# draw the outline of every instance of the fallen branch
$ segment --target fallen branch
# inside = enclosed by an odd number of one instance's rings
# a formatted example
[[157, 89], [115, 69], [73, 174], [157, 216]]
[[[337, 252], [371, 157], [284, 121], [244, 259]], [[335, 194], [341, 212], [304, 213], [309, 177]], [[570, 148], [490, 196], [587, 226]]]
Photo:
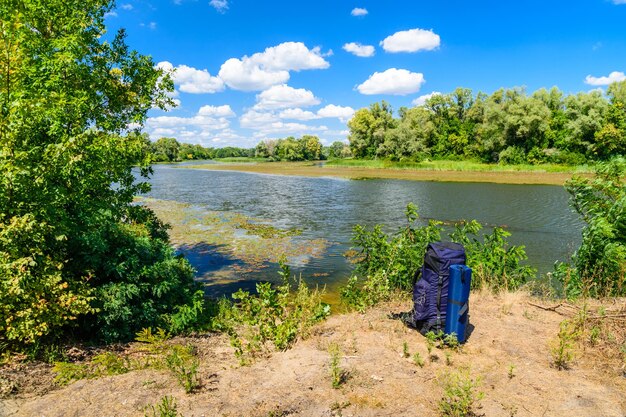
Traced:
[[607, 315], [599, 316], [587, 317], [587, 319], [607, 319], [622, 318], [626, 318], [626, 314], [615, 314], [613, 315]]
[[530, 305], [541, 309], [547, 311], [551, 311], [556, 312], [556, 309], [562, 306], [562, 303], [560, 303], [554, 306], [550, 307], [543, 306], [530, 302], [526, 302]]

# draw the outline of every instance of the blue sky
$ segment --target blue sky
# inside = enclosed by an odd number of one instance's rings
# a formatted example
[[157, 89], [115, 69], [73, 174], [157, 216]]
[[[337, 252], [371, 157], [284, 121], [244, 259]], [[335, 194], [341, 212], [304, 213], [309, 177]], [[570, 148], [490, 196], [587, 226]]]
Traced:
[[126, 27], [130, 46], [144, 54], [149, 54], [160, 67], [174, 72], [178, 107], [168, 112], [152, 110], [145, 128], [153, 140], [163, 136], [172, 136], [183, 142], [213, 147], [233, 146], [250, 147], [264, 139], [317, 134], [326, 144], [347, 138], [346, 122], [355, 110], [384, 99], [395, 108], [417, 105], [432, 92], [448, 93], [460, 86], [488, 93], [502, 87], [525, 86], [530, 93], [539, 88], [557, 86], [568, 94], [604, 87], [611, 81], [626, 79], [626, 0], [538, 1], [509, 2], [505, 1], [343, 1], [156, 0], [121, 0], [105, 20], [110, 31]]

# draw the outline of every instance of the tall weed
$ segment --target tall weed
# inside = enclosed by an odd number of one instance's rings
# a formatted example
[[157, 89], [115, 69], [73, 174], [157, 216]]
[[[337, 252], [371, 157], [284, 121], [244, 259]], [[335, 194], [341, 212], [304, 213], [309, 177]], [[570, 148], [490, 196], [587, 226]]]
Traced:
[[[342, 302], [350, 308], [362, 311], [368, 307], [389, 299], [399, 291], [406, 291], [412, 288], [415, 274], [422, 265], [428, 243], [440, 241], [445, 232], [442, 222], [431, 220], [425, 225], [419, 225], [419, 216], [417, 207], [410, 202], [405, 211], [407, 223], [393, 234], [383, 233], [383, 226], [377, 225], [370, 231], [359, 225], [355, 226], [352, 241], [356, 249], [349, 256], [352, 262], [356, 264], [355, 275], [341, 291]], [[511, 245], [507, 239], [510, 233], [496, 226], [491, 233], [483, 233], [481, 224], [473, 220], [468, 222], [463, 221], [454, 224], [453, 229], [447, 236], [452, 241], [463, 244], [466, 250], [468, 264], [474, 271], [472, 282], [472, 288], [488, 288], [495, 291], [506, 290], [515, 290], [535, 275], [536, 270], [522, 263], [527, 257], [523, 246]]]
[[330, 306], [320, 301], [325, 291], [317, 289], [310, 289], [302, 279], [292, 282], [289, 269], [285, 264], [281, 262], [281, 275], [283, 279], [283, 285], [275, 287], [268, 283], [260, 283], [256, 286], [257, 294], [252, 294], [246, 291], [240, 290], [233, 294], [234, 303], [220, 302], [220, 311], [216, 320], [215, 327], [227, 332], [230, 336], [232, 345], [235, 349], [235, 353], [242, 364], [248, 364], [251, 359], [267, 350], [268, 345], [273, 345], [274, 349], [283, 350], [288, 349], [300, 337], [307, 337], [310, 327], [327, 317], [330, 313]]

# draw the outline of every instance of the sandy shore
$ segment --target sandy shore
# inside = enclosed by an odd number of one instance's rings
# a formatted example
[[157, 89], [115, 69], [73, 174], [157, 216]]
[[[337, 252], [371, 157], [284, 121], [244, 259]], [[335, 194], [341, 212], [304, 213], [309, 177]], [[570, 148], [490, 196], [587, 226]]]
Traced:
[[572, 173], [531, 171], [465, 171], [443, 170], [428, 170], [352, 167], [322, 166], [308, 162], [275, 162], [271, 163], [237, 163], [190, 165], [181, 166], [180, 168], [193, 169], [233, 171], [264, 174], [312, 177], [333, 177], [351, 179], [378, 179], [376, 178], [422, 181], [462, 182], [477, 182], [511, 184], [531, 184], [562, 185], [572, 177]]
[[[543, 303], [522, 293], [497, 295], [473, 293], [470, 313], [473, 330], [467, 342], [460, 351], [436, 349], [429, 355], [425, 338], [418, 333], [389, 318], [389, 313], [405, 311], [411, 307], [409, 302], [384, 304], [363, 314], [336, 315], [315, 327], [308, 339], [298, 341], [292, 349], [260, 358], [250, 366], [239, 366], [225, 334], [210, 334], [178, 341], [196, 347], [200, 363], [201, 389], [188, 395], [167, 370], [138, 370], [126, 374], [78, 381], [63, 387], [51, 385], [52, 371], [35, 368], [30, 372], [5, 370], [4, 378], [15, 381], [16, 391], [0, 401], [0, 415], [13, 417], [40, 416], [102, 416], [139, 417], [152, 414], [146, 412], [148, 405], [157, 404], [164, 395], [174, 396], [181, 416], [258, 417], [280, 416], [299, 417], [316, 417], [439, 416], [438, 403], [444, 395], [441, 384], [448, 374], [467, 368], [472, 378], [479, 381], [475, 391], [484, 393], [484, 398], [475, 404], [476, 415], [511, 417], [551, 416], [586, 417], [590, 416], [619, 417], [626, 415], [626, 382], [618, 363], [604, 360], [602, 344], [596, 349], [576, 349], [577, 354], [569, 370], [558, 370], [551, 366], [550, 348], [559, 332], [559, 323], [578, 310], [562, 306], [552, 311], [537, 307]], [[335, 390], [331, 384], [329, 347], [332, 343], [339, 346], [341, 353], [339, 366], [345, 373], [345, 381]], [[411, 357], [418, 352], [424, 361], [423, 366], [416, 365]]]

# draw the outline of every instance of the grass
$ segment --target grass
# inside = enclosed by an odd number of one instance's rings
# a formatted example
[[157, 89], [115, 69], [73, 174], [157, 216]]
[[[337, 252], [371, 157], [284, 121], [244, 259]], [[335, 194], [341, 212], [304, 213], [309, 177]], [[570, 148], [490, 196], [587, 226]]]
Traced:
[[325, 162], [325, 165], [336, 167], [360, 167], [384, 169], [436, 170], [449, 171], [495, 172], [515, 171], [516, 172], [561, 172], [570, 173], [579, 172], [581, 173], [592, 172], [592, 167], [586, 165], [576, 166], [557, 164], [544, 164], [538, 165], [524, 164], [512, 165], [492, 164], [471, 160], [428, 160], [420, 162], [399, 162], [386, 160], [334, 159]]
[[213, 160], [217, 162], [230, 163], [258, 163], [269, 162], [266, 158], [248, 157], [227, 157], [225, 158], [216, 158]]

